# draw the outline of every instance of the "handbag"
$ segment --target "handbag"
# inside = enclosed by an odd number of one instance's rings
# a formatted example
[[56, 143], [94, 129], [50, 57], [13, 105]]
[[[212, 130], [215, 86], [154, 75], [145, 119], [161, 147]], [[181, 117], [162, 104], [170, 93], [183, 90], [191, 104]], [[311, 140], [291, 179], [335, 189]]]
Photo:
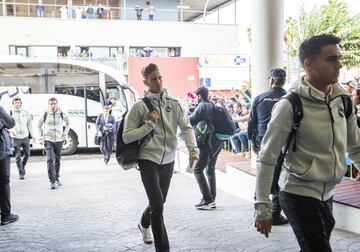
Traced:
[[100, 139], [101, 137], [97, 135], [95, 135], [94, 140], [94, 144], [96, 145], [100, 145]]

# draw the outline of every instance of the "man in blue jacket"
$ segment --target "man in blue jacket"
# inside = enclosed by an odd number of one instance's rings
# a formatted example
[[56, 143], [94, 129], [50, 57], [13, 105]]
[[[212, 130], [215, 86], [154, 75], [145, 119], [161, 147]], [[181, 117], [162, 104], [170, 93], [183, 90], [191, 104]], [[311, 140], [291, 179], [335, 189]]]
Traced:
[[[347, 94], [338, 83], [341, 66], [339, 44], [341, 39], [331, 34], [323, 34], [311, 37], [302, 42], [299, 49], [299, 59], [307, 74], [295, 82], [290, 91], [297, 93], [300, 97], [303, 109], [303, 117], [291, 146], [296, 143], [296, 148], [291, 147], [286, 154], [278, 182], [280, 203], [296, 236], [301, 251], [322, 252], [328, 252], [332, 251], [329, 240], [335, 223], [332, 211], [333, 189], [342, 179], [347, 170], [344, 160], [346, 151], [356, 167], [360, 167], [360, 132], [357, 127], [356, 116], [354, 112], [346, 119], [343, 99], [349, 98]], [[286, 99], [282, 99], [274, 107], [267, 130], [262, 141], [257, 163], [256, 200], [255, 204], [256, 216], [255, 226], [259, 232], [268, 237], [272, 225], [271, 204], [269, 197], [276, 163], [280, 152], [286, 141], [293, 126], [293, 111], [291, 103]]]
[[[260, 149], [260, 145], [263, 138], [267, 129], [267, 126], [270, 120], [273, 107], [280, 99], [280, 98], [286, 94], [286, 91], [283, 87], [285, 83], [286, 79], [286, 73], [284, 69], [280, 68], [276, 68], [271, 70], [269, 78], [270, 90], [269, 90], [258, 95], [254, 100], [252, 106], [251, 112], [248, 123], [248, 137], [251, 141], [252, 145], [252, 149], [257, 155]], [[281, 215], [282, 208], [281, 208], [278, 196], [278, 192], [274, 191], [270, 193], [272, 193], [272, 225], [281, 225], [289, 223], [285, 217]]]

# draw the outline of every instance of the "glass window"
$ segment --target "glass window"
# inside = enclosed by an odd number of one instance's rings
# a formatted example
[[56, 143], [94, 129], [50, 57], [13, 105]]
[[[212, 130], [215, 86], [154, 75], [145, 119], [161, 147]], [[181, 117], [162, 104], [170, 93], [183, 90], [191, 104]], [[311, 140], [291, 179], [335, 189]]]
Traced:
[[56, 86], [55, 89], [55, 93], [59, 94], [63, 94], [72, 95], [84, 98], [84, 87], [70, 87]]
[[106, 92], [107, 90], [107, 98], [111, 97], [115, 97], [117, 101], [121, 104], [123, 108], [128, 109], [127, 107], [126, 98], [122, 88], [118, 85], [107, 85]]
[[57, 56], [60, 57], [68, 57], [68, 53], [70, 49], [70, 47], [58, 47], [57, 50]]
[[87, 87], [86, 98], [90, 100], [98, 102], [102, 104], [104, 104], [103, 101], [102, 93], [99, 87]]

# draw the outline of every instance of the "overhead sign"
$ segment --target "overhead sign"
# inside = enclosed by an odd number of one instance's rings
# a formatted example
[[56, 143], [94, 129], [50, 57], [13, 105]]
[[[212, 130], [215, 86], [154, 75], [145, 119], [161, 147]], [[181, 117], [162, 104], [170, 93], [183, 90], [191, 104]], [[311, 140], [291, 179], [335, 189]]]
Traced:
[[234, 89], [240, 89], [244, 83], [249, 81], [249, 65], [249, 55], [243, 54], [236, 54], [234, 55], [204, 55], [199, 58], [199, 62], [198, 66], [199, 72], [199, 86], [205, 86], [211, 89], [219, 90]]

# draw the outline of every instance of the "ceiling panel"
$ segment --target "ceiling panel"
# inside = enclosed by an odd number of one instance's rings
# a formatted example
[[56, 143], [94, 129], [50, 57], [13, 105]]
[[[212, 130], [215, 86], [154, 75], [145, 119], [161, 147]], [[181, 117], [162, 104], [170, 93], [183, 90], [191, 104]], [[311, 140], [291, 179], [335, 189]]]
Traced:
[[[187, 6], [191, 7], [188, 9], [184, 9], [183, 12], [183, 22], [187, 22], [191, 21], [196, 18], [202, 16], [203, 12], [206, 2], [206, 0], [182, 0], [182, 4], [182, 5], [187, 7]], [[234, 0], [209, 0], [207, 8], [207, 12], [211, 11], [224, 4], [234, 2]], [[181, 0], [178, 0], [178, 7], [181, 3]], [[179, 10], [179, 14], [180, 16], [180, 12]]]

